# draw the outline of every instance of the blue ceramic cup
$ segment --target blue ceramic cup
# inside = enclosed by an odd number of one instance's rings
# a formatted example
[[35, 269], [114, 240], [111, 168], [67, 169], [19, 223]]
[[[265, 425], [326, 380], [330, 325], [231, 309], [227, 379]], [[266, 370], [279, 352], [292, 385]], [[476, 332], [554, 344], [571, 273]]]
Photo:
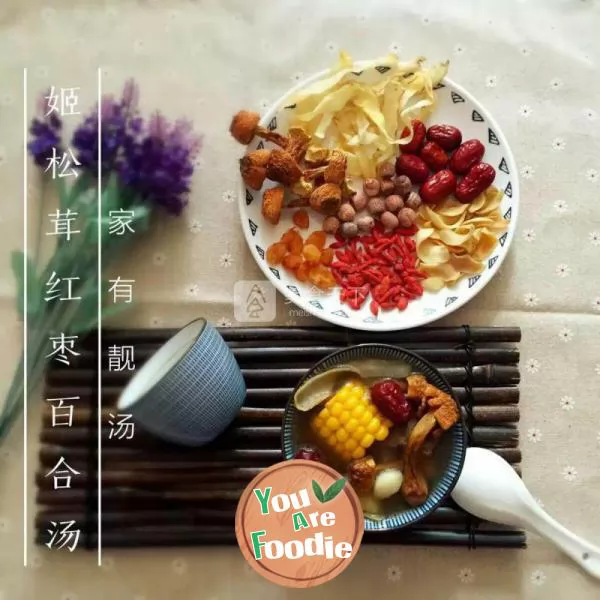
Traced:
[[198, 446], [214, 440], [233, 421], [244, 401], [246, 394], [245, 382], [234, 356], [217, 330], [203, 319], [197, 319], [188, 324], [162, 346], [136, 373], [120, 396], [117, 405], [119, 412], [132, 414], [135, 421], [148, 431], [168, 441], [191, 446]]

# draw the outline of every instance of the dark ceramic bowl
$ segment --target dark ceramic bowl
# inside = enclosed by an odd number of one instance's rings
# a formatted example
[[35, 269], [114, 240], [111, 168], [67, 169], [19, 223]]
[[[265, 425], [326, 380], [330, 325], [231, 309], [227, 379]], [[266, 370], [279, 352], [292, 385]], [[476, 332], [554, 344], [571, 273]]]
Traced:
[[[444, 434], [450, 437], [450, 449], [446, 465], [437, 481], [432, 485], [427, 500], [421, 505], [387, 515], [384, 519], [376, 521], [365, 517], [365, 530], [380, 531], [402, 528], [416, 524], [432, 512], [448, 498], [458, 479], [464, 463], [467, 444], [467, 435], [462, 416], [460, 421]], [[447, 381], [433, 365], [416, 354], [398, 347], [384, 344], [362, 344], [334, 352], [317, 363], [303, 378], [298, 384], [296, 389], [305, 381], [315, 375], [347, 362], [365, 359], [399, 360], [407, 363], [416, 371], [423, 374], [430, 383], [452, 396], [458, 404]], [[301, 442], [296, 439], [296, 422], [300, 414], [293, 404], [294, 393], [288, 402], [284, 413], [282, 433], [282, 446], [284, 459], [292, 459]]]

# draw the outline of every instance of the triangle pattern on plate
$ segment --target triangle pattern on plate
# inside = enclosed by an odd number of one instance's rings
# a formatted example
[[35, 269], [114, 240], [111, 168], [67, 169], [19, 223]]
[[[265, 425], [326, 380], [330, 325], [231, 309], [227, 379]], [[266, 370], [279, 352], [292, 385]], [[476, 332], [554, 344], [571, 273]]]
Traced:
[[287, 285], [287, 288], [294, 293], [299, 296], [300, 296], [300, 293], [298, 289], [295, 285]]
[[469, 288], [473, 287], [477, 282], [480, 278], [482, 276], [478, 274], [468, 279], [468, 284]]
[[451, 297], [447, 297], [445, 301], [445, 307], [447, 307], [451, 304], [455, 302], [458, 298], [458, 296], [453, 296]]
[[511, 182], [508, 182], [508, 183], [505, 189], [505, 193], [508, 197], [512, 198], [513, 191], [512, 188]]
[[257, 146], [257, 150], [265, 149], [264, 148], [264, 143], [262, 139], [258, 144]]
[[506, 220], [510, 220], [512, 217], [512, 207], [510, 207], [504, 215], [504, 219]]
[[253, 202], [254, 198], [253, 196], [247, 188], [246, 189], [245, 197], [246, 201], [246, 205], [248, 206]]
[[275, 117], [273, 117], [269, 123], [268, 125], [268, 129], [272, 131], [276, 129], [277, 127], [277, 118]]
[[472, 113], [472, 120], [476, 122], [484, 122], [484, 118], [482, 117], [480, 113], [475, 110], [473, 110]]
[[502, 235], [499, 239], [500, 245], [503, 247], [505, 245], [508, 235], [507, 231], [506, 233], [502, 234]]
[[259, 247], [261, 246], [255, 245], [256, 249], [261, 258], [264, 260], [265, 254], [263, 248]]
[[253, 236], [255, 235], [258, 228], [257, 224], [255, 223], [250, 219], [249, 220], [249, 225]]
[[445, 85], [441, 83], [438, 83], [432, 87], [434, 88], [432, 89], [436, 90], [441, 89], [445, 87]]
[[453, 103], [464, 103], [465, 101], [465, 99], [459, 94], [453, 91], [451, 92], [451, 96]]
[[488, 128], [488, 139], [490, 144], [499, 145], [500, 143], [494, 131], [490, 128]]
[[296, 103], [292, 104], [291, 104], [284, 107], [286, 109], [291, 109], [289, 110], [296, 108]]
[[308, 302], [313, 306], [319, 309], [323, 309], [323, 307], [321, 303], [319, 301], [315, 300], [312, 300]]
[[280, 279], [280, 275], [279, 270], [276, 269], [272, 267], [270, 267], [270, 271], [275, 275], [277, 279]]
[[502, 171], [507, 174], [509, 174], [509, 171], [508, 166], [504, 157], [501, 160], [501, 161], [498, 168]]
[[423, 310], [423, 314], [427, 316], [435, 314], [437, 312], [435, 308], [426, 308]]
[[377, 317], [373, 316], [370, 316], [363, 319], [363, 322], [368, 323], [376, 323], [380, 322], [380, 321]]
[[390, 68], [389, 66], [385, 66], [381, 65], [383, 66], [376, 66], [375, 69], [381, 74], [383, 74], [390, 70]]
[[340, 309], [341, 310], [333, 311], [331, 314], [342, 317], [347, 318], [349, 318], [349, 315], [344, 311]]
[[488, 268], [490, 268], [491, 269], [497, 261], [499, 257], [498, 256], [494, 256], [488, 260]]

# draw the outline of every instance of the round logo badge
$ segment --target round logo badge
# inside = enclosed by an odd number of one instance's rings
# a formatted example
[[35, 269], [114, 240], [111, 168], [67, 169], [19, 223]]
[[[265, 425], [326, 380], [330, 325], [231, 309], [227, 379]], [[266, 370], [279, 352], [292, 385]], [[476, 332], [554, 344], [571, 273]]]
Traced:
[[236, 513], [236, 537], [242, 553], [251, 566], [267, 580], [283, 586], [299, 588], [313, 587], [331, 580], [347, 568], [359, 549], [364, 530], [363, 512], [358, 497], [346, 479], [330, 467], [315, 461], [301, 460], [288, 460], [274, 465], [264, 470], [248, 485], [239, 502]]

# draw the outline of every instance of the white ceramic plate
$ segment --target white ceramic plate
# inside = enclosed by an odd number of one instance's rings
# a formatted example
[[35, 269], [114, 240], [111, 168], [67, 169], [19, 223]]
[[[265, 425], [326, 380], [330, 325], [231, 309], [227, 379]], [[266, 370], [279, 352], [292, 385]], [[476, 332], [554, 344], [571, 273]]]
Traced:
[[[425, 292], [422, 298], [411, 302], [405, 311], [392, 310], [380, 312], [376, 318], [369, 311], [369, 301], [365, 302], [359, 311], [354, 311], [339, 301], [339, 287], [326, 294], [308, 283], [300, 283], [282, 267], [272, 268], [266, 262], [265, 252], [270, 245], [278, 241], [286, 230], [293, 226], [292, 219], [293, 210], [284, 211], [280, 222], [276, 227], [264, 220], [261, 214], [261, 203], [263, 190], [276, 184], [267, 180], [262, 190], [253, 191], [240, 184], [239, 206], [242, 226], [250, 251], [265, 275], [278, 291], [300, 308], [330, 323], [355, 329], [375, 331], [391, 331], [417, 327], [446, 316], [472, 299], [494, 276], [505, 258], [515, 233], [519, 199], [519, 189], [516, 164], [511, 150], [500, 128], [485, 108], [470, 94], [447, 78], [437, 90], [437, 106], [427, 124], [448, 123], [461, 128], [463, 140], [478, 138], [485, 146], [484, 161], [495, 167], [497, 173], [494, 185], [505, 191], [500, 212], [510, 221], [508, 231], [501, 235], [497, 246], [487, 261], [485, 269], [481, 274], [463, 278], [454, 288], [445, 288], [436, 293]], [[260, 124], [286, 134], [291, 111], [289, 99], [302, 88], [325, 76], [329, 71], [321, 71], [289, 90], [266, 114]], [[382, 75], [375, 67], [363, 71], [358, 76], [373, 81]], [[270, 146], [256, 137], [248, 147], [248, 151]], [[318, 228], [315, 213], [311, 213], [311, 231]], [[355, 63], [356, 68], [360, 72], [360, 63]]]

